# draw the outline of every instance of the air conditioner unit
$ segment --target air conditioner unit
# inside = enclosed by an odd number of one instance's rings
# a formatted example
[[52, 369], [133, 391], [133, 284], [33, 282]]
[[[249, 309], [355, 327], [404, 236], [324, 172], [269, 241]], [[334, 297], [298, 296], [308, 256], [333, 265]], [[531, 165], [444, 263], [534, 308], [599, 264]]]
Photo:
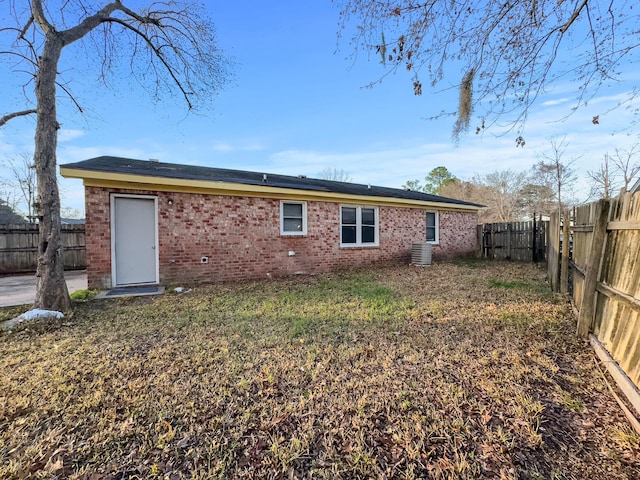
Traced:
[[425, 243], [412, 244], [411, 257], [411, 264], [418, 266], [430, 266], [432, 261], [432, 244]]

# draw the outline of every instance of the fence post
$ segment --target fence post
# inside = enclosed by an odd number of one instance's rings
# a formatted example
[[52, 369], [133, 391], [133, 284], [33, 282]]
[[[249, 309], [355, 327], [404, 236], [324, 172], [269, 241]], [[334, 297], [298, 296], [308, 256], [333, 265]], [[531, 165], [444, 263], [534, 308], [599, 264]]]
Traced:
[[532, 246], [532, 261], [536, 264], [538, 260], [536, 238], [538, 233], [537, 230], [536, 220], [536, 216], [535, 211], [533, 215], [532, 226], [532, 235], [531, 239], [532, 243], [531, 248]]
[[563, 226], [562, 230], [563, 239], [561, 255], [561, 268], [560, 291], [563, 295], [568, 293], [569, 271], [569, 261], [571, 240], [570, 223], [570, 209], [565, 209], [563, 213]]
[[577, 330], [577, 335], [582, 338], [586, 339], [591, 328], [595, 312], [597, 294], [596, 290], [601, 262], [603, 256], [609, 212], [610, 203], [608, 199], [601, 199], [597, 203], [594, 229], [590, 251], [586, 267], [586, 275], [584, 283], [582, 299], [579, 312]]
[[490, 239], [491, 237], [490, 244], [491, 252], [490, 257], [493, 261], [495, 258], [495, 244], [496, 240], [495, 229], [495, 223], [491, 223]]

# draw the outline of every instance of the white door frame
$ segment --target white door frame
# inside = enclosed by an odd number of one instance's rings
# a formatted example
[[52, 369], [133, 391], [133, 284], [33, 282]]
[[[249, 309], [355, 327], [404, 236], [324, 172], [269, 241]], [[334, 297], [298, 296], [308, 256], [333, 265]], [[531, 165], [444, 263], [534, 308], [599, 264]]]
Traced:
[[[145, 285], [154, 283], [159, 285], [159, 248], [158, 225], [158, 200], [157, 196], [149, 195], [123, 194], [117, 193], [110, 193], [111, 231], [111, 263], [112, 287], [122, 286], [116, 283], [116, 255], [115, 250], [116, 236], [115, 227], [116, 223], [115, 212], [115, 198], [150, 199], [154, 201], [154, 216], [155, 232], [154, 230], [155, 242], [154, 248], [155, 254], [155, 280], [152, 282], [147, 282], [143, 284]], [[131, 284], [127, 284], [129, 287]]]

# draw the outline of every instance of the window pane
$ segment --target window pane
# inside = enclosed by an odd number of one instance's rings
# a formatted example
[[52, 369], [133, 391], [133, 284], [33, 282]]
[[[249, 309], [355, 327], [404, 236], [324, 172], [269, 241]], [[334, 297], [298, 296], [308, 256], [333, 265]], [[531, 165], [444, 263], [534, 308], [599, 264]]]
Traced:
[[303, 204], [299, 204], [283, 203], [283, 211], [284, 217], [293, 217], [302, 218]]
[[375, 243], [375, 227], [371, 226], [362, 226], [362, 243]]
[[342, 243], [347, 244], [356, 243], [356, 227], [354, 226], [343, 226], [342, 229]]
[[356, 208], [348, 207], [342, 207], [342, 224], [345, 225], [355, 225], [356, 223]]
[[365, 225], [375, 225], [375, 210], [371, 208], [363, 208], [361, 209], [362, 219], [362, 224]]
[[426, 212], [426, 241], [435, 242], [437, 233], [436, 220], [436, 212]]
[[301, 219], [293, 219], [285, 218], [283, 221], [283, 230], [286, 232], [301, 232], [302, 230], [302, 223]]

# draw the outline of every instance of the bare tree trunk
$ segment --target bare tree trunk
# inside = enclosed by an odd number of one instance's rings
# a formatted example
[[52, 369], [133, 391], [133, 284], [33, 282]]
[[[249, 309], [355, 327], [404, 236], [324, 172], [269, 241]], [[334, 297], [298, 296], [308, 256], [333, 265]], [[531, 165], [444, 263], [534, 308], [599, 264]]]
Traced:
[[35, 90], [37, 102], [37, 120], [35, 140], [35, 164], [37, 173], [38, 197], [36, 212], [39, 222], [39, 233], [38, 260], [36, 276], [36, 297], [33, 307], [66, 312], [72, 308], [67, 287], [64, 278], [64, 265], [60, 215], [60, 201], [56, 173], [57, 164], [56, 157], [58, 123], [56, 109], [56, 80], [58, 63], [63, 46], [62, 40], [54, 31], [47, 33], [43, 52], [39, 59], [38, 72], [36, 79]]

